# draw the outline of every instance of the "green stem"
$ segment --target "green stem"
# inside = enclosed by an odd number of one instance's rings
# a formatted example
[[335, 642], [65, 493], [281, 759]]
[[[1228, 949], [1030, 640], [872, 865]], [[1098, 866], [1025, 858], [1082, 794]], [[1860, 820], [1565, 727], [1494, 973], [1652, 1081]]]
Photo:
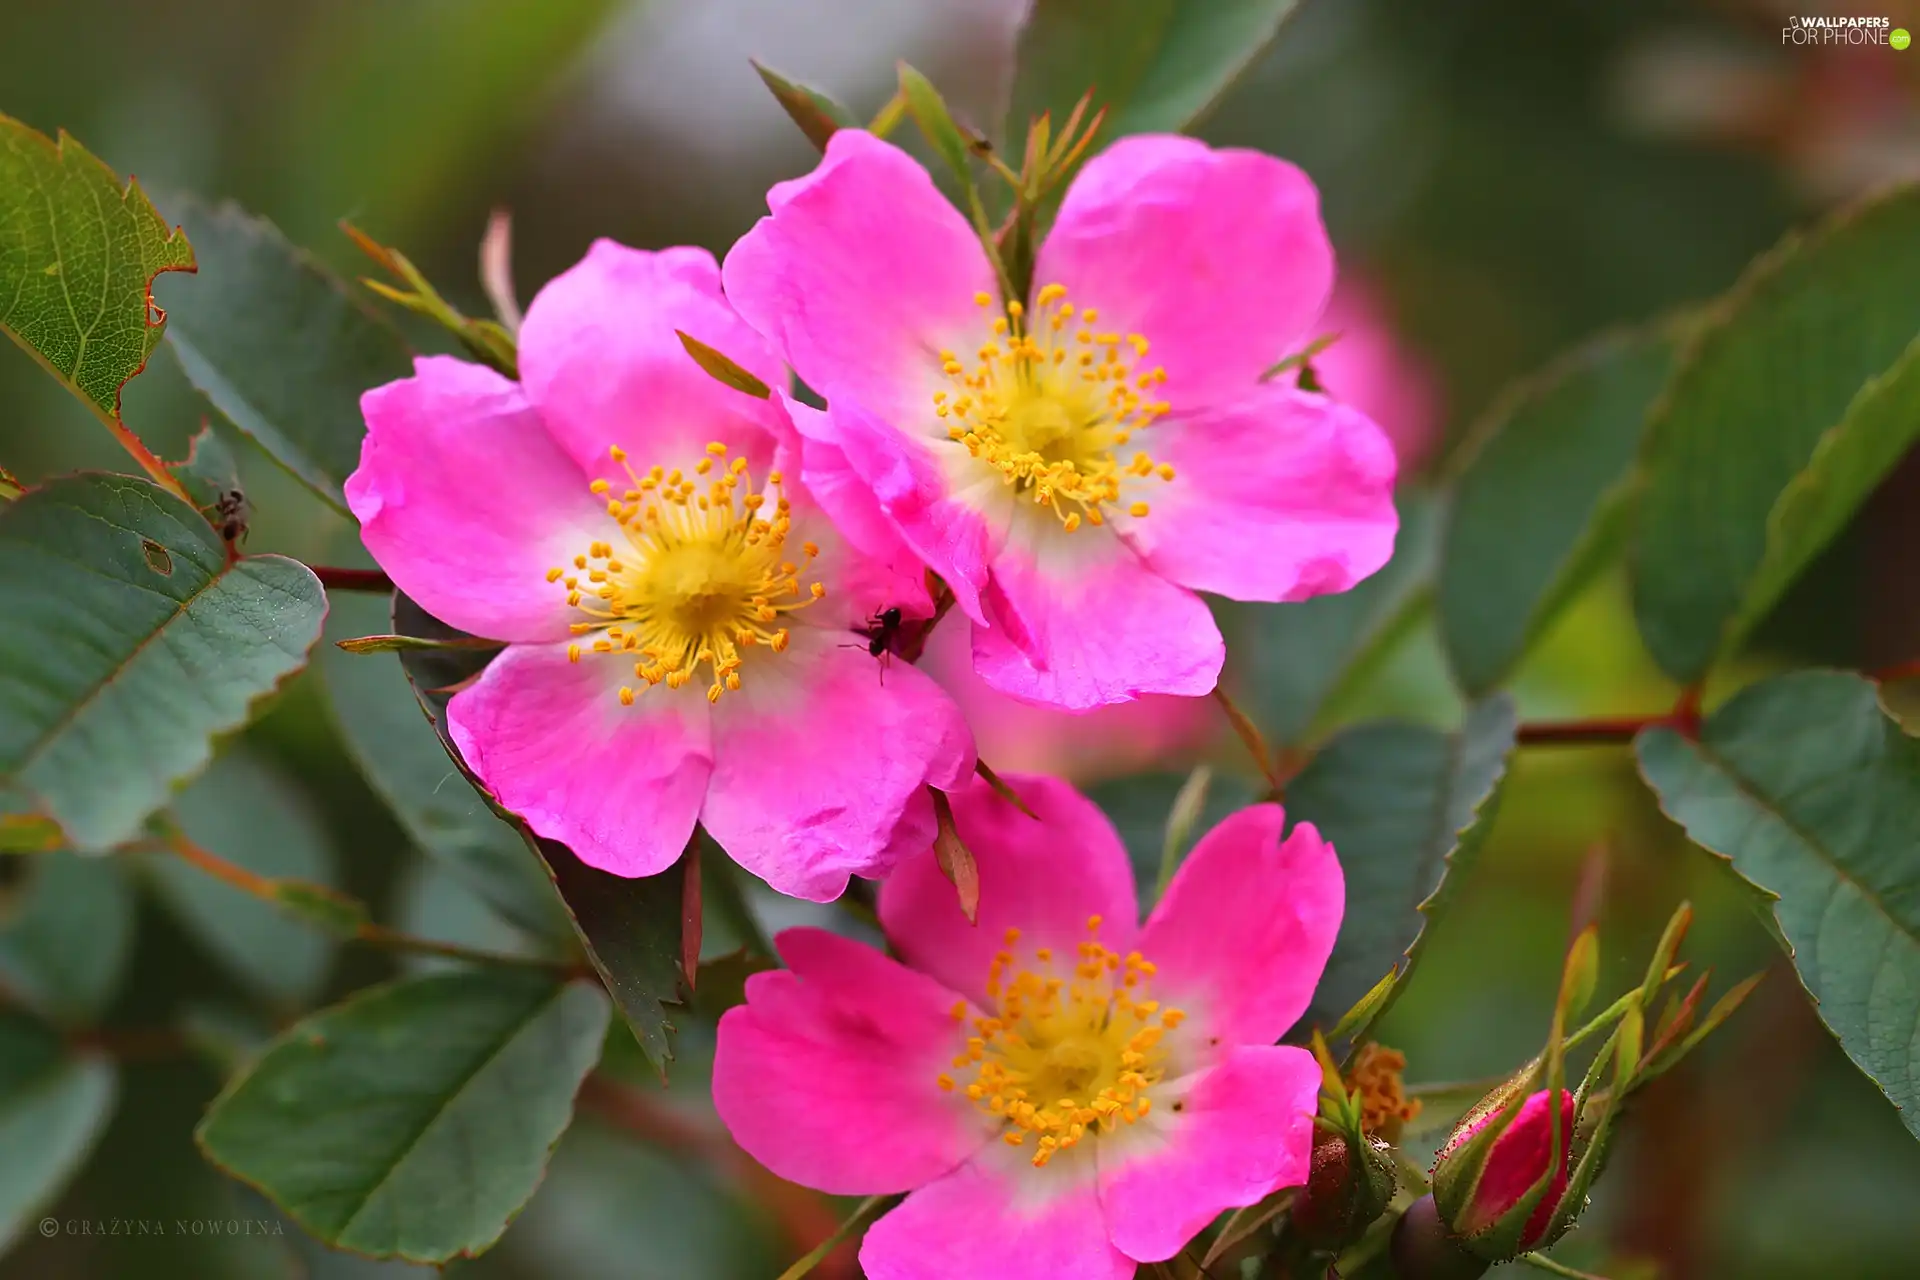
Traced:
[[879, 1208], [895, 1197], [888, 1195], [877, 1195], [868, 1198], [821, 1243], [782, 1273], [777, 1280], [799, 1280], [814, 1270], [833, 1250], [856, 1230]]

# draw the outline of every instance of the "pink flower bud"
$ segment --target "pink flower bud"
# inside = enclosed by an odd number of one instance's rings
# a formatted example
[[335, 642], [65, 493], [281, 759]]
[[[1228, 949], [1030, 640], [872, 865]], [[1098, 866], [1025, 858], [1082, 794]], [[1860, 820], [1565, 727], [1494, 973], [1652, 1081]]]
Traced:
[[[1495, 1139], [1476, 1183], [1450, 1225], [1457, 1236], [1467, 1242], [1497, 1226], [1522, 1202], [1548, 1168], [1553, 1153], [1552, 1108], [1547, 1090], [1531, 1094]], [[1516, 1252], [1528, 1250], [1541, 1243], [1568, 1184], [1575, 1106], [1571, 1093], [1559, 1093], [1560, 1128], [1558, 1166], [1547, 1189], [1528, 1216]], [[1462, 1124], [1442, 1149], [1435, 1167], [1436, 1180], [1447, 1163], [1489, 1124], [1500, 1123], [1502, 1111], [1498, 1108]]]

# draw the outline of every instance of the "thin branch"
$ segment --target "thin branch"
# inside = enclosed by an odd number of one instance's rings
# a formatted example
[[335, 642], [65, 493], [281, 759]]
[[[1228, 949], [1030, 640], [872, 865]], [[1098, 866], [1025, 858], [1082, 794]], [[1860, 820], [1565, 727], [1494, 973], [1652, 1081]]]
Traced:
[[[430, 955], [473, 963], [553, 970], [567, 977], [590, 975], [590, 968], [574, 961], [483, 950], [416, 936], [365, 920], [358, 922], [348, 940], [396, 952]], [[246, 894], [279, 907], [298, 918], [298, 913], [288, 909], [287, 882], [266, 877], [229, 861], [199, 845], [176, 829], [165, 833], [163, 847], [198, 870]]]
[[809, 1274], [878, 1209], [894, 1198], [885, 1194], [868, 1197], [826, 1239], [782, 1273], [778, 1280], [797, 1280]]
[[1607, 1280], [1607, 1277], [1569, 1267], [1537, 1252], [1530, 1252], [1519, 1255], [1517, 1260], [1536, 1269], [1573, 1280]]
[[394, 590], [394, 585], [383, 571], [328, 566], [308, 565], [309, 569], [328, 590], [363, 591], [367, 592], [388, 593]]
[[1212, 695], [1222, 707], [1236, 733], [1252, 755], [1261, 774], [1268, 782], [1276, 795], [1281, 791], [1287, 779], [1277, 767], [1272, 751], [1255, 723], [1226, 692], [1224, 687], [1216, 685]]
[[1516, 735], [1517, 742], [1524, 746], [1573, 746], [1628, 743], [1643, 729], [1676, 723], [1667, 713], [1641, 716], [1607, 717], [1580, 720], [1527, 722], [1519, 725]]

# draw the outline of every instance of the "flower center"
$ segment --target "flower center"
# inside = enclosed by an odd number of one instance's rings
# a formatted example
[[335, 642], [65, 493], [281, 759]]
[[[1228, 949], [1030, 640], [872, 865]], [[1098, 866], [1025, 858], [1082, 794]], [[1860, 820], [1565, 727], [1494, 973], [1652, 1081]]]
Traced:
[[[711, 442], [690, 475], [656, 465], [637, 475], [618, 445], [609, 450], [630, 483], [616, 498], [607, 479], [593, 480], [591, 491], [607, 498], [607, 510], [626, 534], [623, 547], [595, 541], [566, 568], [550, 568], [546, 578], [566, 590], [568, 602], [592, 619], [572, 625], [573, 634], [593, 637], [586, 649], [631, 657], [637, 683], [681, 688], [704, 666], [710, 675], [709, 702], [740, 688], [744, 651], [758, 646], [780, 653], [790, 643], [787, 616], [827, 594], [819, 581], [802, 592], [798, 565], [786, 557], [791, 518], [778, 471], [767, 476], [773, 511], [767, 514], [767, 493], [756, 491], [743, 456], [726, 463], [727, 447]], [[635, 702], [636, 688], [624, 685], [617, 696], [625, 706]], [[802, 545], [803, 558], [812, 561], [820, 549], [810, 542]], [[580, 661], [583, 644], [569, 644], [569, 660]]]
[[[1060, 284], [1050, 284], [1038, 291], [1032, 316], [1019, 300], [1009, 301], [969, 370], [953, 351], [940, 352], [948, 387], [932, 393], [937, 416], [951, 420], [947, 435], [998, 471], [1020, 493], [1051, 509], [1067, 531], [1105, 523], [1104, 505], [1119, 503], [1124, 482], [1132, 479], [1174, 479], [1174, 469], [1137, 449], [1122, 463], [1122, 451], [1136, 431], [1151, 426], [1171, 406], [1148, 395], [1167, 380], [1163, 367], [1143, 368], [1149, 345], [1143, 336], [1100, 331], [1096, 309], [1075, 307]], [[1134, 500], [1126, 508], [1136, 518], [1148, 515], [1149, 503]], [[981, 307], [992, 306], [992, 296], [982, 292], [975, 297]]]
[[[1071, 967], [1061, 973], [1050, 948], [1032, 951], [1032, 967], [1015, 968], [1019, 930], [1010, 928], [990, 967], [987, 989], [992, 1008], [986, 1016], [973, 1019], [973, 1034], [951, 1065], [958, 1071], [973, 1070], [973, 1079], [962, 1085], [945, 1072], [936, 1081], [943, 1090], [961, 1090], [981, 1111], [1004, 1119], [1003, 1142], [1018, 1147], [1035, 1138], [1032, 1165], [1043, 1168], [1059, 1151], [1075, 1146], [1091, 1134], [1113, 1132], [1146, 1116], [1151, 1106], [1147, 1091], [1166, 1077], [1169, 1055], [1162, 1039], [1185, 1019], [1184, 1012], [1147, 998], [1155, 967], [1136, 951], [1123, 956], [1098, 941], [1101, 917], [1093, 916]], [[956, 1021], [966, 1020], [964, 1001], [952, 1010]]]

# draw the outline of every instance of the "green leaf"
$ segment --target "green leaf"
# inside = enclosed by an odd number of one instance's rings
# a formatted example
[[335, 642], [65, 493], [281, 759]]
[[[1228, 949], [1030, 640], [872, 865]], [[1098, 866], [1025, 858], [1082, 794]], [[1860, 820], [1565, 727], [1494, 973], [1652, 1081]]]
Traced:
[[1809, 463], [1781, 493], [1768, 516], [1765, 552], [1722, 648], [1732, 649], [1764, 619], [1808, 565], [1841, 533], [1859, 506], [1920, 437], [1920, 338], [1916, 340], [1889, 373], [1865, 385], [1842, 420], [1822, 437]]
[[358, 399], [368, 388], [411, 375], [410, 352], [398, 331], [348, 293], [345, 285], [270, 224], [228, 204], [211, 210], [192, 202], [179, 202], [182, 220], [199, 253], [201, 272], [193, 288], [171, 291], [169, 341], [190, 381], [241, 431], [256, 441], [268, 455], [335, 507], [345, 510], [341, 485], [358, 464], [364, 425]]
[[39, 1011], [61, 1022], [84, 1024], [98, 1019], [118, 994], [135, 938], [135, 899], [121, 866], [115, 859], [59, 852], [34, 857], [26, 866], [27, 878], [8, 911], [0, 914], [0, 983]]
[[[572, 929], [548, 879], [516, 830], [498, 816], [464, 782], [422, 711], [398, 662], [386, 656], [346, 654], [330, 643], [321, 649], [317, 662], [332, 714], [349, 752], [369, 783], [421, 850], [447, 869], [509, 921], [546, 940], [571, 938]], [[373, 596], [342, 595], [333, 600], [327, 635], [333, 639], [391, 627], [391, 605]]]
[[[336, 859], [320, 816], [307, 797], [278, 770], [243, 749], [227, 751], [177, 799], [174, 812], [181, 827], [193, 841], [231, 863], [270, 879], [296, 880], [326, 886], [337, 885]], [[287, 911], [204, 873], [176, 857], [160, 853], [145, 862], [162, 899], [188, 929], [246, 986], [282, 1006], [300, 1006], [313, 999], [326, 976], [335, 948], [326, 932], [289, 923]]]
[[923, 74], [902, 62], [898, 69], [899, 86], [908, 110], [923, 134], [962, 185], [970, 189], [972, 180], [969, 148], [940, 93]]
[[587, 982], [560, 983], [537, 973], [494, 969], [431, 975], [371, 989], [292, 1027], [214, 1101], [196, 1135], [208, 1159], [272, 1199], [321, 1241], [352, 1252], [432, 1263], [477, 1254], [492, 1245], [538, 1184], [552, 1148], [571, 1120], [574, 1094], [599, 1055], [610, 1012], [604, 993]]
[[[559, 895], [590, 960], [628, 1022], [641, 1049], [663, 1074], [672, 1054], [668, 1006], [686, 1004], [686, 977], [681, 963], [682, 899], [686, 858], [659, 875], [636, 879], [618, 877], [587, 866], [561, 843], [538, 836], [514, 815], [496, 807], [536, 854]], [[421, 706], [432, 719], [446, 754], [490, 806], [493, 799], [466, 767], [446, 730], [445, 708], [451, 697], [443, 691], [478, 673], [490, 655], [457, 650], [413, 651], [399, 656]], [[393, 621], [396, 632], [428, 636], [458, 635], [404, 596], [395, 595]]]
[[675, 330], [683, 347], [692, 359], [714, 379], [731, 388], [759, 399], [769, 399], [772, 393], [767, 384], [723, 353], [683, 332]]
[[824, 152], [831, 135], [840, 128], [859, 126], [849, 111], [816, 88], [788, 78], [757, 60], [750, 60], [762, 80], [788, 115], [814, 145]]
[[1230, 605], [1223, 611], [1223, 625], [1231, 637], [1229, 648], [1235, 666], [1233, 683], [1250, 714], [1275, 743], [1295, 746], [1307, 740], [1317, 715], [1338, 692], [1387, 652], [1426, 605], [1435, 565], [1442, 502], [1431, 494], [1404, 490], [1396, 496], [1401, 523], [1393, 558], [1384, 568], [1349, 591], [1292, 604]]
[[70, 1053], [51, 1029], [15, 1014], [0, 1013], [0, 1255], [17, 1241], [31, 1218], [52, 1203], [83, 1163], [110, 1119], [117, 1090], [117, 1073], [112, 1063], [95, 1055]]
[[1515, 739], [1516, 721], [1512, 700], [1501, 694], [1471, 708], [1461, 729], [1452, 733], [1395, 721], [1361, 725], [1336, 734], [1288, 785], [1285, 800], [1289, 828], [1308, 821], [1334, 846], [1346, 875], [1346, 914], [1331, 958], [1303, 1025], [1331, 1026], [1398, 965], [1394, 992], [1381, 1000], [1355, 1034], [1383, 1014], [1406, 983], [1418, 961], [1426, 923], [1440, 919], [1472, 865], [1492, 825]]
[[[1165, 850], [1169, 817], [1189, 776], [1181, 774], [1142, 774], [1100, 783], [1087, 789], [1087, 793], [1112, 821], [1129, 853], [1144, 905], [1157, 881]], [[1256, 784], [1236, 775], [1216, 775], [1209, 783], [1204, 804], [1189, 826], [1191, 838], [1176, 853], [1176, 864], [1197, 841], [1229, 814], [1257, 800]]]
[[165, 314], [151, 304], [150, 283], [159, 272], [195, 270], [195, 251], [178, 229], [170, 230], [134, 180], [123, 187], [111, 170], [62, 131], [56, 144], [20, 122], [0, 113], [0, 301], [0, 327], [105, 419], [118, 421], [121, 386], [142, 369], [164, 330]]
[[1296, 0], [1034, 0], [1018, 36], [1009, 133], [1011, 155], [1020, 156], [1031, 119], [1046, 111], [1057, 128], [1081, 97], [1091, 89], [1095, 105], [1109, 111], [1102, 133], [1108, 139], [1137, 133], [1182, 131], [1210, 109], [1275, 36]]
[[101, 850], [130, 839], [176, 785], [198, 773], [210, 759], [212, 737], [245, 724], [252, 704], [301, 667], [320, 630], [327, 603], [318, 581], [303, 565], [281, 556], [246, 556], [228, 564], [225, 544], [190, 505], [142, 480], [105, 474], [59, 478], [0, 508], [0, 650], [0, 776], [11, 776], [82, 850]]
[[1772, 899], [1772, 916], [1804, 984], [1845, 1051], [1891, 1097], [1908, 1129], [1920, 1137], [1920, 740], [1907, 736], [1880, 705], [1875, 684], [1852, 674], [1808, 670], [1768, 680], [1743, 691], [1704, 723], [1697, 743], [1665, 728], [1642, 732], [1637, 744], [1640, 769], [1666, 811], [1701, 846], [1730, 860], [1733, 869]]
[[1468, 694], [1483, 695], [1505, 678], [1616, 546], [1617, 525], [1627, 506], [1628, 481], [1647, 412], [1668, 379], [1679, 337], [1677, 324], [1603, 336], [1519, 386], [1491, 413], [1459, 475], [1441, 543], [1437, 596], [1440, 631], [1454, 670]]
[[208, 424], [201, 427], [190, 440], [187, 459], [174, 467], [175, 475], [196, 507], [218, 528], [230, 516], [244, 520], [247, 511], [237, 461], [221, 436]]
[[[1769, 549], [1770, 515], [1836, 428], [1877, 438], [1849, 445], [1845, 486], [1826, 481], [1818, 519], [1790, 518], [1785, 532], [1819, 532], [1838, 527], [1879, 477], [1869, 467], [1890, 455], [1886, 434], [1912, 429], [1899, 418], [1916, 413], [1912, 376], [1884, 378], [1920, 334], [1920, 186], [1909, 185], [1850, 209], [1804, 236], [1794, 235], [1759, 260], [1711, 313], [1683, 352], [1671, 384], [1650, 418], [1640, 464], [1644, 476], [1632, 555], [1637, 620], [1650, 651], [1668, 673], [1682, 682], [1695, 682], [1727, 647], [1750, 594], [1775, 592], [1817, 547]], [[1898, 398], [1883, 407], [1869, 403], [1883, 393]]]

